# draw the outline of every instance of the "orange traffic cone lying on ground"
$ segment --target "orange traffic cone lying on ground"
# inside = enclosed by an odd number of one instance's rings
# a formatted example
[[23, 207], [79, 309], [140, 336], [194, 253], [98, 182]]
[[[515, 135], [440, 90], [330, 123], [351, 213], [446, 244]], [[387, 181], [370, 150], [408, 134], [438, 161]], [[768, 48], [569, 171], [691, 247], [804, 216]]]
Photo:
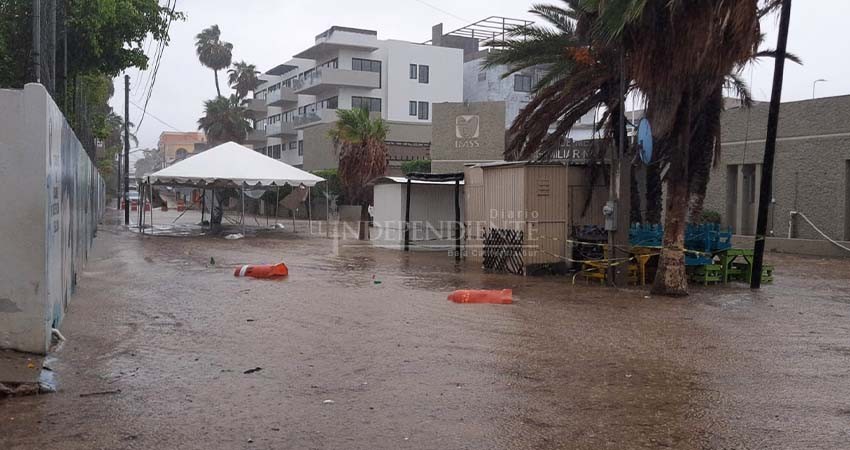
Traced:
[[512, 304], [512, 289], [504, 289], [502, 290], [459, 290], [455, 291], [448, 296], [448, 299], [456, 303], [478, 303], [501, 304]]
[[244, 265], [235, 269], [234, 276], [239, 277], [268, 278], [272, 278], [288, 276], [288, 267], [283, 263], [272, 265]]

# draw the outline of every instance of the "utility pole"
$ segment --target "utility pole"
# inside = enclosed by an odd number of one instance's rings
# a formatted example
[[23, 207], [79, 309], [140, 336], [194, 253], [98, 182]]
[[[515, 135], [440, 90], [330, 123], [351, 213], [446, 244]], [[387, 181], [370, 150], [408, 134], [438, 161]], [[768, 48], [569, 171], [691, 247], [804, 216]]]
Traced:
[[626, 177], [630, 174], [625, 156], [625, 143], [628, 138], [626, 128], [626, 86], [625, 63], [625, 49], [623, 46], [620, 57], [620, 69], [619, 92], [620, 104], [618, 110], [618, 137], [617, 147], [611, 149], [612, 158], [610, 162], [608, 219], [606, 221], [614, 226], [608, 226], [608, 249], [607, 258], [610, 260], [606, 276], [607, 281], [610, 286], [626, 285], [628, 280], [628, 264], [615, 265], [618, 259], [618, 247], [623, 248], [628, 247], [628, 213], [623, 214], [626, 210], [623, 199], [629, 197], [624, 192], [624, 187], [630, 184]]
[[41, 62], [40, 58], [41, 46], [41, 25], [40, 0], [33, 0], [32, 5], [32, 58], [33, 82], [37, 83], [41, 83]]
[[761, 187], [758, 208], [758, 217], [754, 251], [754, 257], [750, 285], [751, 289], [760, 289], [768, 214], [772, 198], [772, 189], [773, 171], [782, 91], [791, 11], [791, 0], [783, 0], [781, 13], [772, 92], [767, 125], [767, 134], [762, 169]]
[[130, 208], [129, 201], [129, 151], [130, 147], [129, 132], [129, 106], [130, 76], [125, 74], [125, 101], [124, 124], [124, 188], [123, 192], [124, 206], [124, 217], [125, 225], [129, 225]]

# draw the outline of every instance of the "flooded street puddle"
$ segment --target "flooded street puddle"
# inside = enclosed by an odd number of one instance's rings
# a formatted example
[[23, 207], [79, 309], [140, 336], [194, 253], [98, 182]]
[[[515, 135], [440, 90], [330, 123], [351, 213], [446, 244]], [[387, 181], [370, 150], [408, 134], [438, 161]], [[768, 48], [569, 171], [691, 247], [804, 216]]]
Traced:
[[[850, 411], [848, 285], [847, 267], [811, 259], [769, 256], [777, 271], [777, 283], [756, 294], [743, 287], [695, 288], [688, 299], [657, 298], [638, 288], [612, 289], [571, 283], [569, 277], [533, 278], [484, 273], [472, 263], [455, 262], [442, 252], [410, 253], [353, 245], [335, 246], [332, 240], [303, 233], [270, 233], [234, 241], [208, 236], [146, 236], [113, 229], [102, 232], [62, 329], [68, 340], [52, 367], [61, 381], [57, 394], [0, 400], [0, 448], [18, 449], [48, 446], [55, 448], [467, 448], [471, 449], [728, 448], [842, 448]], [[453, 304], [446, 296], [456, 289], [513, 289], [514, 305]], [[234, 278], [234, 265], [286, 263], [291, 274], [283, 281]], [[104, 396], [80, 397], [95, 392], [113, 392]], [[819, 278], [806, 274], [814, 266]]]

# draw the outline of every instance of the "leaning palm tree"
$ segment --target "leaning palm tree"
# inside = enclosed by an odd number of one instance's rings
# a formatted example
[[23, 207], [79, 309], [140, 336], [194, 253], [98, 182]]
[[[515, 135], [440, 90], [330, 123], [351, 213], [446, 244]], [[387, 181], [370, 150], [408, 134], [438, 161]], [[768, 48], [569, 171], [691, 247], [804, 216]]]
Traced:
[[218, 77], [218, 71], [229, 67], [231, 63], [233, 44], [220, 40], [220, 30], [217, 24], [212, 26], [203, 30], [195, 37], [196, 41], [195, 45], [198, 58], [202, 65], [213, 70], [217, 95], [221, 96]]
[[[604, 2], [597, 0], [583, 0], [584, 4], [599, 15], [593, 30], [598, 39], [622, 46], [628, 55], [631, 75], [647, 101], [646, 115], [652, 123], [654, 137], [662, 143], [662, 156], [669, 166], [665, 180], [667, 191], [663, 246], [653, 292], [668, 295], [687, 295], [687, 281], [684, 262], [684, 237], [688, 208], [691, 147], [701, 111], [716, 104], [716, 93], [721, 90], [728, 74], [749, 60], [755, 52], [760, 39], [760, 17], [759, 0], [728, 0], [721, 2], [706, 0], [695, 0], [687, 2], [664, 0], [624, 0], [616, 2]], [[714, 134], [708, 127], [705, 133]]]
[[232, 67], [228, 71], [228, 83], [236, 92], [238, 98], [243, 99], [261, 83], [258, 77], [260, 73], [254, 64], [249, 64], [244, 61], [234, 63]]
[[346, 197], [353, 204], [359, 204], [361, 208], [359, 231], [359, 240], [368, 240], [368, 207], [372, 199], [372, 190], [369, 183], [376, 178], [385, 174], [388, 163], [388, 152], [385, 140], [389, 130], [382, 118], [371, 119], [368, 110], [357, 108], [357, 109], [337, 111], [338, 120], [328, 133], [339, 155], [339, 165], [338, 176]]
[[249, 121], [247, 109], [240, 105], [240, 101], [234, 94], [227, 98], [220, 96], [204, 102], [204, 116], [198, 120], [198, 129], [204, 131], [210, 144], [215, 145], [231, 141], [241, 144], [245, 141], [247, 134], [252, 128]]

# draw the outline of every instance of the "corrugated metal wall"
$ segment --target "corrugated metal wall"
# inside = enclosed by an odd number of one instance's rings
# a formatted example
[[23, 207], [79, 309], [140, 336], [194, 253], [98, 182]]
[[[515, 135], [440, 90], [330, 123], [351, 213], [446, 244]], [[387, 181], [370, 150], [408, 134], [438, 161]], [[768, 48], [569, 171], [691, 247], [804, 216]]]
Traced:
[[[583, 166], [539, 165], [466, 168], [465, 210], [467, 221], [467, 258], [473, 261], [481, 261], [484, 228], [501, 228], [522, 230], [525, 236], [524, 263], [530, 265], [559, 263], [572, 252], [568, 243], [573, 225], [604, 225], [602, 209], [607, 199], [607, 188], [603, 175], [598, 176], [592, 189], [587, 185], [591, 180], [589, 168]], [[591, 201], [585, 208], [588, 196], [592, 192]]]
[[568, 190], [568, 167], [559, 166], [525, 166], [526, 180], [525, 188], [527, 211], [527, 223], [525, 241], [524, 261], [526, 265], [539, 264], [550, 264], [560, 262], [566, 253], [565, 240], [567, 233]]
[[[580, 225], [604, 225], [604, 217], [602, 210], [608, 198], [608, 190], [603, 174], [597, 176], [591, 191], [589, 184], [591, 179], [589, 168], [585, 166], [569, 166], [568, 185], [569, 192], [568, 199], [568, 215], [571, 226]], [[590, 203], [586, 205], [589, 195], [591, 196]]]
[[487, 212], [485, 204], [485, 199], [484, 178], [483, 169], [479, 167], [468, 167], [464, 169], [465, 174], [464, 187], [464, 210], [466, 241], [465, 245], [467, 259], [478, 262], [482, 261], [483, 225], [487, 217]]

